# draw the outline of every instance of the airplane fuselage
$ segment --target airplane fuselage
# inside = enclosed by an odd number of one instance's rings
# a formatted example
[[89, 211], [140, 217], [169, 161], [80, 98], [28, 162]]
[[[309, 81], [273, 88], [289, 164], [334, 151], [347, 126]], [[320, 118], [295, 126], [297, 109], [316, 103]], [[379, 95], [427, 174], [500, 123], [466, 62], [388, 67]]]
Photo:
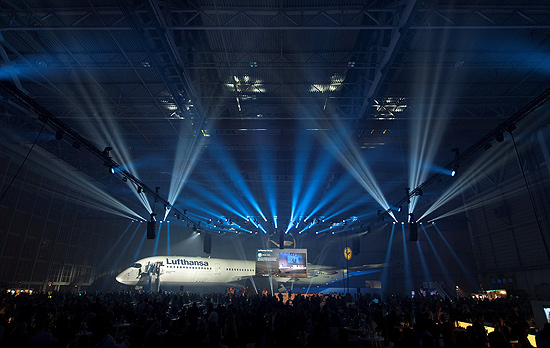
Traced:
[[120, 273], [116, 278], [118, 282], [128, 285], [138, 285], [141, 278], [145, 275], [153, 279], [157, 278], [161, 284], [169, 286], [203, 285], [223, 285], [240, 280], [247, 277], [255, 275], [255, 262], [251, 261], [224, 259], [175, 256], [160, 256], [156, 257], [150, 257], [139, 260], [132, 266]]
[[[157, 256], [144, 258], [137, 261], [118, 275], [115, 279], [120, 283], [133, 286], [143, 285], [152, 288], [152, 285], [173, 287], [178, 286], [229, 286], [250, 278], [256, 275], [256, 262], [243, 260], [178, 256]], [[279, 277], [271, 278], [277, 283], [293, 283], [302, 286], [308, 286], [327, 285], [333, 282], [341, 280], [347, 276], [346, 270], [326, 266], [307, 264], [307, 278]], [[373, 270], [368, 272], [376, 272], [379, 270]]]

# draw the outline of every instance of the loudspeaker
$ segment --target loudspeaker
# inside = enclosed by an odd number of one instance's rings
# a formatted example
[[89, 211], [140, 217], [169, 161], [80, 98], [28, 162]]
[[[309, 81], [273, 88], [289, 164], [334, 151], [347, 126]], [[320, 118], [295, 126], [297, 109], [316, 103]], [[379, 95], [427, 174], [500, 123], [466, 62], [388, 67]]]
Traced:
[[359, 255], [360, 253], [360, 241], [359, 237], [353, 237], [352, 242], [352, 249], [353, 255]]
[[280, 232], [279, 239], [279, 247], [280, 249], [284, 249], [284, 238], [285, 234], [284, 232]]
[[209, 234], [205, 233], [204, 236], [204, 251], [206, 254], [210, 254], [211, 253], [212, 241], [212, 236]]
[[156, 237], [156, 221], [148, 221], [147, 224], [147, 239], [155, 239]]
[[418, 239], [417, 223], [415, 222], [410, 222], [409, 225], [409, 240], [412, 241], [417, 241]]

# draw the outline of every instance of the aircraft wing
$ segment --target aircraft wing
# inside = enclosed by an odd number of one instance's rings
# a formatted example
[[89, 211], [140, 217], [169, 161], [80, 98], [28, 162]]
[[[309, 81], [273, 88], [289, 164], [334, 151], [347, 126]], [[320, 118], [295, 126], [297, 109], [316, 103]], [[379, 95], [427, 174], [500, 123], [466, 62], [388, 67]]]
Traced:
[[349, 270], [350, 272], [355, 271], [360, 271], [376, 269], [382, 269], [386, 267], [386, 264], [384, 263], [379, 263], [377, 264], [365, 264], [365, 265], [349, 267]]
[[[308, 264], [308, 276], [313, 275], [320, 272], [327, 274], [334, 274], [342, 271], [343, 269], [342, 267], [338, 267], [319, 265]], [[367, 264], [359, 266], [353, 266], [348, 268], [350, 273], [353, 272], [370, 270], [381, 269], [387, 265], [383, 263], [377, 264]]]

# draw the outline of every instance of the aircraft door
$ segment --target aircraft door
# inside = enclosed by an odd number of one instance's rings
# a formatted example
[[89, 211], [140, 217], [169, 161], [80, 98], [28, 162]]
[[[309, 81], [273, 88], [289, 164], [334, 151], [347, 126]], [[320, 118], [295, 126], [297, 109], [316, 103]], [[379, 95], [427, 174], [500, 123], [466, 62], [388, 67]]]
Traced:
[[161, 261], [157, 261], [155, 264], [154, 269], [154, 273], [158, 275], [160, 275], [164, 273], [163, 262]]
[[218, 277], [221, 273], [221, 267], [219, 263], [215, 263], [214, 266], [214, 275], [218, 275]]
[[152, 291], [159, 292], [160, 288], [160, 275], [164, 273], [163, 270], [163, 263], [162, 261], [159, 261], [155, 262], [152, 268], [153, 268], [151, 273], [156, 276], [154, 280], [154, 287], [150, 286], [150, 291]]

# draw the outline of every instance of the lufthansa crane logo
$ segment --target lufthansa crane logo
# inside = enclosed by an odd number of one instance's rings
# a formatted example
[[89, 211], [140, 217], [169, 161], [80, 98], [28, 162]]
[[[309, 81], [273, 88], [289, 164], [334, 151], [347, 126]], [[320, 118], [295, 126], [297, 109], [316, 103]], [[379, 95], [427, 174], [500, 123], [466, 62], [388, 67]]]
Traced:
[[352, 256], [352, 251], [350, 247], [345, 247], [344, 252], [344, 256], [346, 259], [347, 260], [351, 260]]

